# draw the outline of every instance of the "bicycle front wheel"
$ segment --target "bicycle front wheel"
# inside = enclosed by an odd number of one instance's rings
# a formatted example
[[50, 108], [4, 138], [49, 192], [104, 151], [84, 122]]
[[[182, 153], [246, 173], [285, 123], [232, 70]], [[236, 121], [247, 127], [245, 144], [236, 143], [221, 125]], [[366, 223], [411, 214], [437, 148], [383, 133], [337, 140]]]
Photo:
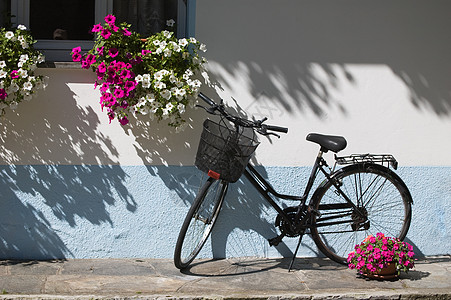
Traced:
[[[374, 164], [355, 164], [339, 170], [332, 176], [332, 181], [327, 181], [318, 188], [312, 198], [312, 205], [320, 214], [312, 216], [312, 236], [319, 250], [329, 258], [339, 263], [346, 264], [348, 254], [354, 250], [354, 246], [360, 243], [369, 235], [375, 235], [380, 232], [388, 236], [404, 239], [410, 226], [412, 197], [408, 189], [399, 176], [389, 169], [383, 166]], [[347, 200], [353, 201], [353, 207]]]
[[216, 180], [212, 178], [208, 178], [196, 197], [194, 202], [187, 215], [180, 231], [176, 245], [174, 256], [174, 263], [177, 268], [182, 269], [186, 268], [194, 259], [200, 251], [205, 243], [217, 219], [227, 191], [228, 183], [221, 180]]

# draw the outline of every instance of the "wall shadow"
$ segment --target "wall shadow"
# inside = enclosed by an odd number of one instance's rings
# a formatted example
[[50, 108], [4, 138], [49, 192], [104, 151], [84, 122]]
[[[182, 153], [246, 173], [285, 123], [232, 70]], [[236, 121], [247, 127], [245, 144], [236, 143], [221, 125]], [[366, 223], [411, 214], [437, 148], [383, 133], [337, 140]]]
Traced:
[[[334, 108], [346, 115], [346, 99], [339, 99], [331, 94], [343, 84], [358, 85], [360, 80], [350, 70], [349, 65], [362, 65], [387, 66], [405, 86], [413, 105], [420, 110], [430, 111], [439, 116], [449, 117], [451, 110], [451, 37], [448, 32], [451, 25], [451, 2], [444, 0], [431, 2], [422, 0], [382, 1], [369, 1], [347, 0], [338, 2], [329, 0], [309, 1], [249, 1], [245, 3], [233, 0], [227, 3], [215, 3], [214, 10], [222, 14], [211, 13], [201, 17], [196, 28], [209, 28], [209, 32], [201, 32], [199, 39], [205, 38], [209, 49], [207, 56], [212, 63], [212, 71], [226, 90], [237, 90], [230, 78], [241, 78], [242, 84], [247, 86], [254, 98], [273, 102], [292, 114], [308, 111], [320, 116], [325, 113], [324, 107]], [[226, 17], [234, 15], [233, 26], [214, 26], [214, 24], [230, 24]], [[258, 7], [258, 14], [253, 14], [251, 22], [247, 15]], [[240, 6], [240, 14], [235, 10]]]
[[[208, 115], [201, 107], [188, 112], [186, 116], [190, 121], [190, 125], [183, 133], [176, 133], [164, 123], [149, 122], [145, 116], [139, 116], [131, 121], [125, 130], [135, 137], [137, 154], [146, 166], [149, 173], [153, 176], [158, 176], [168, 188], [177, 194], [176, 207], [182, 209], [185, 214], [193, 202], [198, 192], [208, 177], [194, 166], [194, 162], [203, 122], [207, 117], [217, 121], [217, 117]], [[212, 256], [216, 258], [235, 257], [249, 255], [249, 247], [253, 252], [253, 256], [264, 256], [266, 252], [267, 239], [275, 237], [278, 233], [274, 225], [276, 212], [248, 181], [243, 176], [239, 181], [229, 186], [228, 193], [215, 229], [211, 235]], [[253, 118], [236, 102], [226, 109], [231, 113], [242, 117]], [[292, 251], [283, 241], [275, 250], [285, 257], [292, 257]], [[205, 88], [204, 92], [218, 103], [220, 98], [211, 88]], [[257, 167], [262, 177], [269, 178], [264, 167]], [[182, 225], [184, 214], [176, 225], [178, 230]], [[251, 163], [259, 165], [258, 161], [254, 156]], [[236, 236], [234, 230], [239, 230], [242, 234]], [[281, 203], [281, 207], [286, 207], [287, 203]]]
[[[17, 111], [8, 111], [0, 123], [0, 196], [2, 209], [0, 211], [0, 259], [38, 259], [63, 258], [73, 256], [60, 234], [68, 234], [61, 227], [67, 226], [76, 227], [78, 220], [83, 219], [93, 224], [107, 223], [113, 226], [108, 210], [109, 206], [118, 205], [118, 200], [123, 202], [127, 210], [134, 211], [138, 207], [124, 182], [128, 176], [118, 164], [118, 153], [108, 138], [98, 131], [99, 121], [95, 112], [89, 107], [83, 107], [77, 104], [76, 96], [66, 83], [68, 76], [59, 76], [60, 70], [43, 70], [44, 73], [52, 72], [48, 88], [28, 103], [21, 103]], [[92, 79], [83, 72], [75, 71], [71, 79], [73, 83], [90, 83]], [[102, 165], [94, 164], [102, 161]]]

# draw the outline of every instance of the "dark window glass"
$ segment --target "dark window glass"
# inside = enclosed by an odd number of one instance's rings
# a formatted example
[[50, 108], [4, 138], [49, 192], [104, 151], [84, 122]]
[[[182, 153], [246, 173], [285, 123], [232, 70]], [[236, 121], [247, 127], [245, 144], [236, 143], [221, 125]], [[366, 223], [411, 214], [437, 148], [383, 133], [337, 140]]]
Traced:
[[1, 27], [10, 28], [12, 27], [11, 20], [11, 9], [10, 4], [11, 4], [10, 0], [0, 0], [0, 25]]
[[91, 0], [30, 0], [30, 28], [35, 39], [60, 40], [92, 40], [93, 36], [91, 33], [92, 26], [94, 25], [95, 1]]
[[113, 5], [114, 14], [119, 22], [126, 22], [132, 25], [132, 30], [138, 32], [144, 36], [148, 36], [154, 33], [159, 32], [167, 28], [166, 21], [172, 19], [177, 22], [177, 8], [178, 0], [114, 0]]

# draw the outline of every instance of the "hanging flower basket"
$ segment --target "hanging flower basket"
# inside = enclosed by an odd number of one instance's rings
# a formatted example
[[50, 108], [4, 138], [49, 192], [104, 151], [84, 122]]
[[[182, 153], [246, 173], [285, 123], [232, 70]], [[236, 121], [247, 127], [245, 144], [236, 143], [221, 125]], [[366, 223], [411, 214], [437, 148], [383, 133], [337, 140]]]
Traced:
[[375, 237], [371, 235], [366, 238], [362, 243], [356, 245], [353, 252], [349, 253], [347, 261], [350, 269], [356, 269], [361, 274], [366, 277], [374, 279], [396, 279], [401, 271], [408, 272], [408, 270], [414, 267], [414, 255], [413, 248], [408, 242], [403, 242], [398, 239], [390, 237], [386, 237], [383, 233], [378, 233]]
[[0, 115], [5, 114], [5, 108], [15, 109], [23, 101], [30, 101], [35, 94], [37, 90], [45, 88], [47, 79], [45, 76], [34, 74], [38, 63], [44, 62], [44, 57], [40, 52], [33, 48], [34, 40], [30, 33], [24, 25], [20, 25], [14, 30], [8, 30], [4, 28], [0, 28]]
[[[172, 31], [166, 30], [146, 38], [141, 37], [138, 33], [129, 30], [131, 25], [126, 23], [116, 24], [116, 18], [112, 15], [105, 17], [105, 24], [95, 24], [92, 30], [96, 35], [94, 47], [82, 56], [81, 47], [74, 48], [72, 52], [73, 61], [80, 62], [83, 68], [92, 70], [98, 75], [94, 86], [99, 87], [101, 93], [100, 104], [102, 108], [107, 114], [110, 121], [116, 119], [123, 125], [129, 124], [129, 115], [137, 114], [148, 115], [151, 120], [167, 120], [169, 125], [181, 129], [187, 124], [183, 116], [188, 107], [193, 107], [200, 89], [201, 84], [200, 80], [194, 78], [195, 72], [201, 70], [205, 59], [199, 56], [199, 51], [206, 51], [206, 47], [194, 38], [177, 39]], [[173, 26], [173, 21], [166, 23]]]

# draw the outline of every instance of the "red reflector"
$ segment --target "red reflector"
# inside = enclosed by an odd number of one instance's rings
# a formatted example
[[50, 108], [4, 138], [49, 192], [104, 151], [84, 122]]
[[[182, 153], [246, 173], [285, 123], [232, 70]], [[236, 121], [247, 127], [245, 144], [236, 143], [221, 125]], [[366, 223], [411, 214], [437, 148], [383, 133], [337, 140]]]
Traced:
[[220, 174], [211, 170], [209, 170], [207, 174], [210, 177], [214, 179], [219, 180], [220, 176]]

